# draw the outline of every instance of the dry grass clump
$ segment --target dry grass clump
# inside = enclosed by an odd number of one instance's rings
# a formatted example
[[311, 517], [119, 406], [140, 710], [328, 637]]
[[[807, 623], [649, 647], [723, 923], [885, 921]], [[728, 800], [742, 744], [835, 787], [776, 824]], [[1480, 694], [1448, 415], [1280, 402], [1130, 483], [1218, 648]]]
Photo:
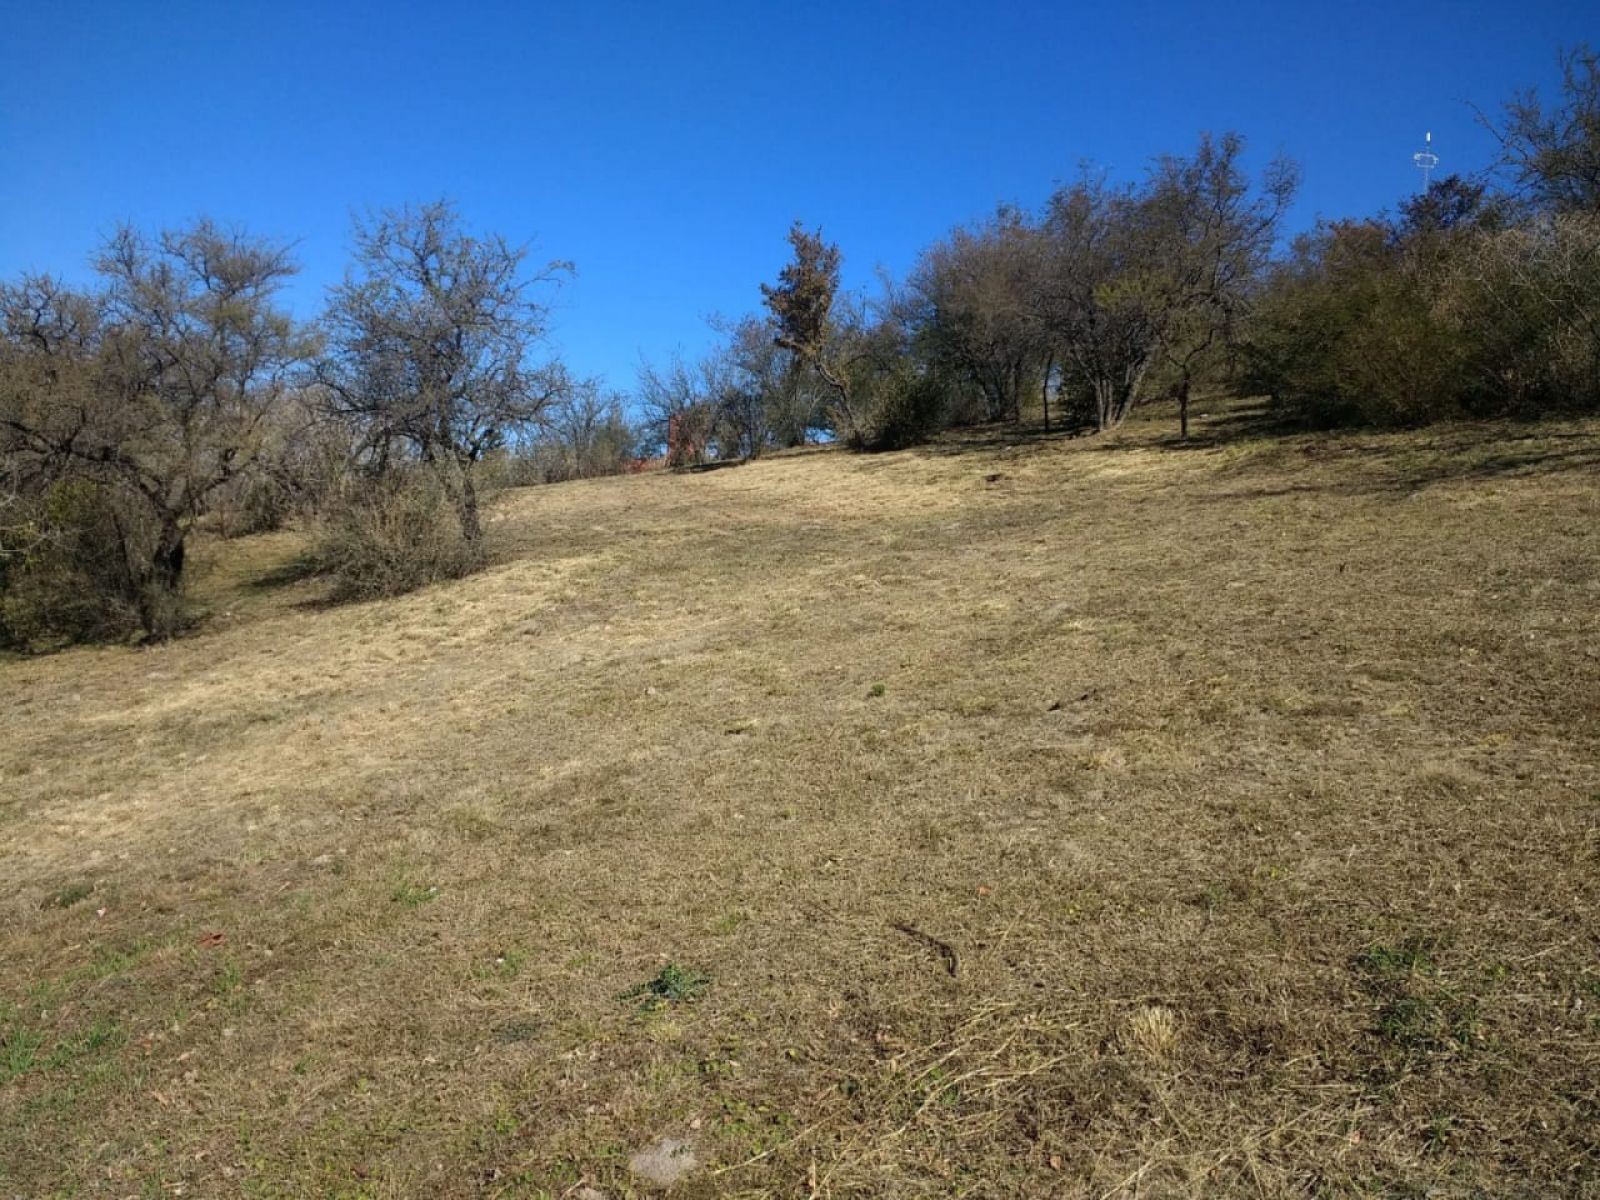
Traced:
[[462, 581], [364, 605], [324, 606], [327, 583], [285, 570], [306, 548], [292, 533], [201, 544], [200, 633], [151, 650], [105, 649], [0, 663], [0, 954], [0, 1194], [400, 1197], [642, 1196], [635, 1156], [670, 1139], [696, 1161], [674, 1197], [1577, 1196], [1600, 1185], [1600, 815], [1600, 482], [1600, 425], [1590, 422], [1339, 436], [1266, 436], [1237, 408], [1214, 410], [1189, 448], [1173, 445], [1163, 414], [1102, 440], [975, 434], [884, 457], [809, 451], [718, 472], [595, 480], [506, 494], [488, 516], [496, 557]]
[[1127, 1018], [1124, 1034], [1125, 1045], [1131, 1051], [1142, 1055], [1153, 1062], [1162, 1062], [1169, 1058], [1177, 1043], [1179, 1034], [1178, 1018], [1173, 1009], [1160, 1004], [1147, 1004], [1135, 1009]]
[[330, 599], [361, 600], [402, 595], [427, 585], [465, 576], [482, 564], [482, 551], [465, 538], [457, 510], [441, 480], [430, 470], [418, 469], [369, 480], [352, 480], [323, 506], [307, 558], [308, 567], [328, 579]]

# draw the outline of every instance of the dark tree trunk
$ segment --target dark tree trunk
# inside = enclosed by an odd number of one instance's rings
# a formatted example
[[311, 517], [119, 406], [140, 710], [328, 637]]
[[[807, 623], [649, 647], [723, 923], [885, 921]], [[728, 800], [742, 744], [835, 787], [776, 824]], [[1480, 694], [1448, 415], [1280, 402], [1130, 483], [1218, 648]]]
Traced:
[[170, 592], [176, 592], [181, 585], [185, 559], [185, 531], [177, 522], [168, 520], [163, 523], [152, 558], [152, 577], [157, 585]]
[[178, 607], [176, 598], [182, 584], [186, 553], [186, 529], [176, 520], [164, 518], [148, 564], [136, 573], [132, 559], [128, 557], [126, 536], [122, 537], [126, 572], [140, 624], [147, 638], [161, 641], [177, 632]]
[[467, 542], [475, 547], [480, 543], [482, 533], [477, 494], [470, 472], [463, 470], [458, 504], [463, 536]]
[[1045, 434], [1050, 432], [1050, 418], [1049, 399], [1050, 379], [1054, 363], [1053, 351], [1048, 357], [1043, 375], [1043, 381], [1041, 389], [1041, 396], [1043, 408], [1043, 425]]
[[1189, 405], [1190, 381], [1186, 372], [1180, 381], [1179, 392], [1180, 416], [1180, 438], [1187, 441], [1189, 434]]

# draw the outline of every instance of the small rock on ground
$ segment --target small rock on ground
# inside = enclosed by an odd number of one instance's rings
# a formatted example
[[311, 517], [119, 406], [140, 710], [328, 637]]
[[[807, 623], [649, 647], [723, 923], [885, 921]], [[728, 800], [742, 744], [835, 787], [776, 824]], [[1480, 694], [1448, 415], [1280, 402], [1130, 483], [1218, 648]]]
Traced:
[[629, 1161], [629, 1169], [644, 1181], [662, 1188], [670, 1187], [698, 1166], [699, 1161], [691, 1143], [672, 1137], [664, 1137], [658, 1142], [633, 1154]]

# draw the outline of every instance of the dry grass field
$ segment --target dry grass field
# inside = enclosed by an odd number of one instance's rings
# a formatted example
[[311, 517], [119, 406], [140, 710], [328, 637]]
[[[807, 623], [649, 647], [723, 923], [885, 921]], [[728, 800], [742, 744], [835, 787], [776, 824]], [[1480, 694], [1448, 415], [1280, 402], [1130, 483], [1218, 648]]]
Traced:
[[1600, 421], [1312, 436], [1264, 433], [1241, 405], [1200, 423], [1195, 445], [1172, 444], [1170, 417], [1144, 418], [1104, 440], [981, 434], [879, 458], [816, 450], [699, 474], [639, 476], [511, 492], [494, 509], [495, 565], [471, 579], [387, 602], [331, 608], [294, 570], [293, 534], [206, 545], [198, 594], [211, 615], [193, 636], [152, 649], [85, 649], [0, 666], [0, 1197], [627, 1197], [654, 1187], [629, 1160], [665, 1137], [691, 1147], [673, 1197], [1600, 1196]]

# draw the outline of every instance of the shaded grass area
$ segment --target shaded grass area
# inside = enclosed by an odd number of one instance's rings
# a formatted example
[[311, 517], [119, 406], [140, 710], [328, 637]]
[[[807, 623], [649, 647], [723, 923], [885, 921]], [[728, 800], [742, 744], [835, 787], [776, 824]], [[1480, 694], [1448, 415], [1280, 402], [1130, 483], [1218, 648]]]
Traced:
[[168, 646], [5, 663], [0, 756], [0, 1193], [30, 1195], [521, 1196], [641, 1192], [627, 1159], [664, 1135], [693, 1141], [702, 1163], [672, 1193], [686, 1196], [1553, 1195], [1600, 1186], [1600, 629], [1600, 423], [1462, 427], [1402, 434], [1292, 435], [1235, 408], [1209, 413], [1183, 448], [1160, 413], [1107, 440], [967, 434], [926, 450], [863, 459], [814, 451], [716, 472], [581, 482], [507, 496], [492, 518], [500, 559], [477, 577], [377, 605], [308, 609], [290, 534], [214, 547], [206, 631]]

